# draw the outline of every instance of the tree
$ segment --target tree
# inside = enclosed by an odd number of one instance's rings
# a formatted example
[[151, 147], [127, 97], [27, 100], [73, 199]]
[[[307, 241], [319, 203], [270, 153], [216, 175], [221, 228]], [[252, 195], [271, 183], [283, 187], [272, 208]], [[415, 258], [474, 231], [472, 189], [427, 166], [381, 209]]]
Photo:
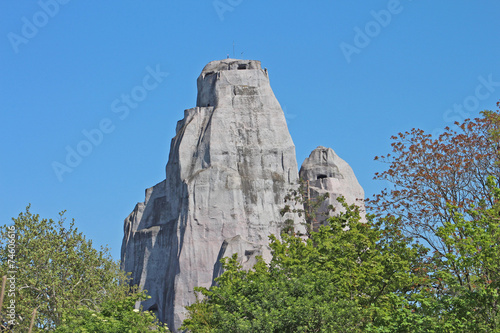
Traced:
[[443, 257], [436, 251], [430, 261], [433, 265], [433, 284], [430, 290], [439, 302], [442, 316], [447, 318], [447, 323], [455, 323], [455, 327], [461, 326], [466, 332], [500, 332], [500, 263], [498, 259], [500, 252], [500, 190], [495, 187], [496, 181], [493, 177], [489, 177], [486, 184], [490, 189], [490, 199], [493, 203], [492, 207], [487, 209], [477, 208], [470, 208], [466, 215], [471, 217], [466, 219], [458, 206], [450, 206], [449, 211], [454, 217], [452, 222], [447, 222], [442, 226], [438, 228], [436, 235], [446, 247], [447, 251]]
[[218, 285], [209, 289], [197, 288], [202, 297], [188, 308], [189, 318], [184, 321], [183, 328], [198, 332], [362, 332], [392, 323], [387, 318], [399, 308], [405, 299], [416, 290], [423, 275], [408, 273], [419, 270], [425, 250], [420, 246], [412, 243], [395, 228], [389, 229], [369, 219], [368, 223], [359, 223], [359, 214], [355, 208], [346, 206], [347, 212], [330, 219], [329, 225], [320, 227], [319, 232], [312, 232], [307, 242], [297, 236], [282, 233], [282, 241], [271, 235], [272, 260], [268, 265], [260, 259], [251, 271], [243, 271], [235, 256], [224, 261], [225, 272], [217, 279]]
[[483, 112], [481, 117], [473, 120], [467, 119], [462, 123], [455, 122], [455, 129], [448, 128], [436, 139], [419, 128], [393, 136], [392, 155], [376, 157], [389, 165], [388, 170], [376, 174], [375, 178], [388, 181], [395, 185], [393, 189], [383, 191], [368, 204], [369, 208], [380, 216], [392, 216], [401, 218], [403, 230], [410, 236], [423, 240], [443, 256], [447, 246], [436, 236], [437, 228], [448, 222], [454, 222], [456, 217], [448, 209], [448, 205], [455, 206], [461, 214], [466, 214], [470, 205], [491, 207], [493, 203], [486, 182], [488, 176], [500, 177], [499, 159], [500, 139], [498, 134], [500, 127], [500, 114], [498, 110], [496, 112], [488, 111]]
[[500, 263], [497, 258], [500, 253], [500, 190], [494, 187], [497, 181], [490, 177], [487, 181], [493, 206], [487, 209], [479, 208], [471, 208], [467, 210], [468, 219], [461, 213], [462, 207], [448, 206], [449, 214], [454, 216], [453, 222], [446, 222], [436, 230], [436, 236], [448, 249], [443, 257], [437, 250], [423, 260], [423, 265], [418, 269], [423, 271], [425, 277], [422, 277], [418, 290], [405, 299], [406, 304], [389, 317], [398, 331], [413, 332], [500, 332]]
[[414, 129], [410, 132], [401, 133], [393, 139], [393, 156], [387, 155], [381, 159], [389, 164], [389, 170], [376, 175], [375, 179], [384, 179], [394, 184], [394, 189], [382, 191], [368, 206], [385, 218], [386, 223], [398, 225], [405, 234], [424, 241], [432, 250], [423, 260], [423, 267], [426, 277], [419, 288], [419, 292], [413, 294], [404, 308], [409, 319], [401, 321], [412, 327], [425, 327], [428, 331], [451, 332], [500, 332], [498, 306], [499, 270], [500, 238], [498, 218], [500, 197], [497, 188], [499, 184], [500, 114], [499, 110], [482, 112], [482, 117], [456, 124], [456, 129], [446, 128], [445, 132], [437, 138], [433, 138], [422, 130]]
[[166, 325], [158, 323], [157, 319], [152, 312], [139, 310], [134, 308], [135, 303], [144, 300], [148, 298], [144, 292], [140, 293], [135, 293], [122, 299], [109, 299], [100, 304], [97, 310], [92, 309], [85, 307], [80, 307], [76, 309], [71, 309], [63, 313], [61, 323], [54, 332], [59, 333], [71, 333], [78, 332], [101, 333], [117, 333], [128, 332], [132, 333], [155, 332], [169, 332]]
[[107, 248], [94, 249], [90, 240], [77, 230], [74, 220], [67, 225], [63, 211], [58, 221], [42, 219], [36, 214], [32, 214], [28, 205], [26, 212], [19, 214], [12, 225], [0, 226], [0, 276], [7, 275], [9, 279], [9, 288], [4, 304], [14, 304], [15, 308], [7, 318], [8, 323], [13, 324], [16, 332], [27, 332], [33, 312], [36, 308], [35, 331], [55, 330], [62, 322], [63, 315], [69, 311], [79, 309], [98, 310], [100, 305], [113, 300], [117, 302], [126, 302], [128, 296], [135, 297], [128, 283], [128, 278], [116, 262], [112, 260]]

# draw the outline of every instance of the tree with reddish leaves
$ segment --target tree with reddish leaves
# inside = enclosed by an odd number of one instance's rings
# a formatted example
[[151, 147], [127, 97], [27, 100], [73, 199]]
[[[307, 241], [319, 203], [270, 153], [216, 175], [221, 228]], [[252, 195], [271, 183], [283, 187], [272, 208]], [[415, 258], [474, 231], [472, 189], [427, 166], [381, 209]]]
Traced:
[[[500, 149], [500, 111], [483, 111], [481, 118], [467, 119], [461, 123], [455, 122], [454, 128], [447, 127], [444, 133], [435, 138], [419, 129], [413, 129], [409, 132], [400, 133], [392, 138], [392, 154], [374, 158], [388, 164], [388, 170], [375, 174], [375, 179], [390, 181], [394, 186], [391, 190], [386, 189], [367, 204], [376, 215], [399, 217], [404, 232], [408, 235], [426, 242], [436, 251], [446, 254], [446, 245], [436, 235], [438, 228], [448, 222], [453, 223], [456, 218], [449, 210], [449, 204], [458, 208], [459, 212], [467, 216], [467, 210], [473, 205], [478, 208], [490, 208], [493, 204], [487, 182], [487, 176], [500, 177], [499, 153]], [[500, 101], [496, 104], [500, 108]]]

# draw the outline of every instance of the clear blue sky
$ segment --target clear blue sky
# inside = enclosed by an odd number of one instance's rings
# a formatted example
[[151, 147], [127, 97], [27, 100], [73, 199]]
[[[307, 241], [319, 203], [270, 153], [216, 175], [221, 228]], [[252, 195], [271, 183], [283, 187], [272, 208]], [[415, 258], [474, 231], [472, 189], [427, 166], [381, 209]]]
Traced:
[[[44, 0], [38, 1], [0, 1], [0, 84], [1, 116], [0, 181], [1, 223], [7, 223], [31, 202], [33, 211], [54, 219], [62, 209], [75, 219], [78, 227], [97, 245], [110, 244], [114, 258], [119, 259], [124, 219], [144, 196], [144, 189], [162, 181], [176, 122], [183, 117], [183, 110], [196, 106], [196, 79], [206, 63], [231, 55], [240, 58], [260, 60], [269, 71], [272, 87], [285, 112], [290, 132], [295, 143], [299, 165], [317, 145], [329, 146], [352, 166], [368, 197], [387, 185], [373, 180], [373, 173], [385, 167], [373, 157], [390, 152], [390, 135], [416, 127], [437, 133], [454, 119], [460, 120], [469, 114], [476, 117], [482, 109], [493, 109], [500, 96], [500, 4], [497, 0], [469, 1], [392, 0], [388, 1], [271, 1], [243, 0], [191, 1], [187, 0], [111, 1]], [[82, 160], [70, 159], [72, 166], [57, 177], [53, 162], [66, 165], [67, 147], [86, 153]], [[94, 144], [88, 146], [84, 132], [93, 133]], [[121, 95], [136, 96], [126, 104]], [[108, 131], [100, 137], [92, 129]], [[157, 72], [155, 81], [149, 72]]]

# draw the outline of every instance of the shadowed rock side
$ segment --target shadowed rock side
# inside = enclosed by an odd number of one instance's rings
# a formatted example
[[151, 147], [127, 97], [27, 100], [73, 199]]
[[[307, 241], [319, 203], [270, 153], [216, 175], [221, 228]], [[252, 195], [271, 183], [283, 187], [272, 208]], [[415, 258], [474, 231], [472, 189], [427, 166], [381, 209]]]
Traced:
[[197, 80], [198, 90], [197, 107], [184, 111], [184, 119], [178, 122], [175, 136], [172, 140], [166, 171], [166, 180], [147, 190], [144, 203], [139, 203], [125, 221], [121, 258], [123, 269], [132, 273], [133, 283], [148, 291], [152, 298], [142, 303], [144, 308], [155, 311], [160, 320], [177, 330], [186, 316], [185, 306], [195, 302], [194, 286], [211, 287], [214, 278], [222, 272], [217, 260], [237, 252], [244, 267], [249, 268], [255, 263], [255, 254], [269, 259], [268, 236], [272, 234], [279, 235], [286, 217], [297, 221], [296, 230], [306, 232], [297, 216], [280, 216], [280, 210], [285, 206], [284, 198], [290, 189], [298, 185], [298, 170], [295, 155], [295, 147], [289, 134], [283, 112], [270, 87], [267, 70], [262, 70], [259, 61], [227, 59], [208, 63]]
[[[349, 205], [356, 204], [360, 209], [361, 221], [366, 222], [364, 200], [364, 191], [358, 182], [352, 169], [347, 162], [342, 159], [330, 148], [319, 146], [311, 152], [310, 156], [303, 162], [300, 171], [300, 178], [305, 181], [309, 181], [309, 192], [311, 198], [315, 198], [328, 192], [329, 196], [321, 205], [318, 210], [318, 213], [324, 213], [328, 211], [328, 206], [332, 205], [336, 210], [329, 215], [346, 211], [337, 200], [338, 197], [343, 196]], [[319, 214], [316, 220], [313, 224], [313, 229], [317, 231], [320, 225], [324, 224], [328, 216]]]

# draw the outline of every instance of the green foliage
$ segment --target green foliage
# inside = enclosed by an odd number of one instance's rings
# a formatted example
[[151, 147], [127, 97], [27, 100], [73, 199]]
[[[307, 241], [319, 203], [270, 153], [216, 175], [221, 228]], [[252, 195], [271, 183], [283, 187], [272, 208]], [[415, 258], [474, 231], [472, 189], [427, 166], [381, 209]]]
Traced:
[[26, 211], [13, 220], [14, 224], [0, 226], [0, 276], [6, 275], [14, 278], [14, 291], [5, 294], [4, 311], [7, 304], [15, 303], [15, 318], [6, 318], [15, 321], [14, 331], [27, 333], [33, 311], [37, 310], [34, 331], [52, 331], [61, 325], [64, 317], [67, 325], [71, 313], [87, 314], [91, 311], [98, 311], [102, 305], [102, 310], [98, 316], [114, 318], [119, 314], [106, 312], [114, 302], [124, 308], [135, 297], [141, 297], [128, 286], [128, 278], [116, 262], [112, 260], [107, 248], [94, 249], [90, 240], [77, 230], [74, 221], [66, 224], [63, 211], [58, 221], [42, 219], [37, 215], [31, 213], [28, 205]]
[[64, 312], [61, 323], [54, 332], [59, 333], [71, 333], [78, 332], [101, 333], [121, 333], [128, 332], [132, 333], [153, 332], [168, 332], [167, 326], [158, 323], [154, 314], [148, 311], [143, 311], [134, 308], [135, 302], [144, 300], [148, 298], [145, 293], [136, 293], [125, 298], [116, 300], [110, 299], [102, 303], [97, 310], [93, 310], [86, 307], [81, 307]]
[[466, 219], [456, 206], [450, 206], [450, 213], [454, 215], [453, 223], [449, 222], [438, 229], [436, 235], [445, 246], [447, 252], [443, 253], [436, 251], [431, 259], [435, 266], [433, 292], [440, 302], [448, 306], [447, 316], [449, 321], [460, 321], [466, 331], [489, 332], [500, 332], [500, 297], [499, 293], [500, 283], [500, 264], [499, 260], [500, 250], [500, 190], [493, 187], [496, 182], [491, 176], [486, 183], [491, 190], [491, 201], [495, 202], [492, 208], [486, 209], [472, 209], [467, 212], [471, 219]]
[[331, 219], [329, 226], [323, 226], [306, 241], [300, 237], [284, 234], [281, 240], [271, 236], [272, 260], [268, 265], [261, 260], [248, 272], [241, 269], [235, 256], [224, 261], [225, 272], [217, 279], [218, 285], [210, 289], [198, 288], [202, 298], [188, 308], [189, 316], [182, 327], [196, 332], [362, 332], [379, 325], [385, 325], [387, 319], [420, 282], [420, 275], [407, 273], [421, 267], [421, 257], [425, 251], [419, 245], [412, 245], [398, 230], [383, 228], [381, 223], [359, 223], [359, 216], [354, 207], [347, 207], [347, 212]]
[[406, 304], [390, 318], [400, 332], [404, 326], [408, 332], [500, 332], [500, 297], [499, 293], [500, 281], [500, 263], [498, 259], [500, 252], [500, 191], [493, 187], [497, 181], [490, 177], [486, 184], [490, 188], [491, 200], [495, 204], [490, 208], [475, 208], [467, 210], [466, 215], [462, 214], [463, 208], [449, 205], [449, 214], [454, 216], [450, 222], [446, 222], [436, 230], [435, 241], [441, 243], [444, 252], [436, 250], [426, 258], [419, 270], [423, 275], [418, 290], [405, 299]]
[[[436, 139], [421, 130], [414, 129], [394, 137], [393, 156], [388, 155], [381, 160], [389, 163], [389, 169], [381, 174], [376, 174], [376, 178], [388, 180], [396, 185], [392, 191], [384, 191], [371, 202], [371, 208], [386, 218], [386, 223], [398, 228], [406, 234], [421, 240], [433, 250], [426, 256], [420, 273], [426, 274], [418, 290], [407, 299], [407, 304], [397, 312], [403, 315], [393, 318], [399, 330], [408, 326], [408, 331], [443, 332], [500, 332], [500, 317], [498, 312], [500, 271], [500, 231], [499, 218], [500, 214], [499, 172], [500, 111], [482, 111], [482, 117], [455, 124], [457, 130], [446, 128], [445, 132]], [[397, 215], [398, 219], [388, 217]]]

